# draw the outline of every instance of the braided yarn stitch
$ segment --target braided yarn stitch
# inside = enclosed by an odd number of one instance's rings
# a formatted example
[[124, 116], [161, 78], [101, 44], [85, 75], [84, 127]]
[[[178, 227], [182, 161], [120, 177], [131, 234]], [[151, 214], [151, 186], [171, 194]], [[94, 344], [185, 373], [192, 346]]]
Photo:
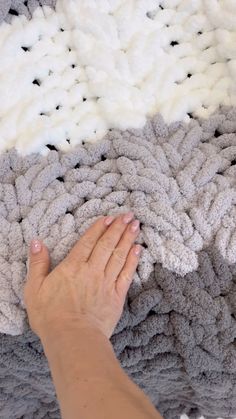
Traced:
[[14, 148], [0, 156], [0, 268], [1, 294], [0, 330], [4, 333], [18, 334], [24, 331], [24, 305], [22, 291], [26, 273], [27, 248], [31, 239], [38, 235], [50, 249], [53, 267], [64, 258], [72, 246], [89, 225], [100, 215], [121, 213], [131, 208], [141, 223], [141, 230], [138, 241], [145, 246], [140, 262], [139, 274], [136, 274], [134, 289], [140, 289], [148, 279], [157, 261], [172, 272], [182, 275], [196, 270], [199, 265], [197, 253], [211, 244], [215, 245], [219, 252], [229, 264], [236, 263], [235, 218], [235, 205], [236, 200], [235, 177], [236, 138], [235, 133], [235, 109], [223, 108], [220, 112], [215, 114], [208, 120], [192, 120], [190, 124], [176, 123], [167, 126], [160, 115], [149, 121], [143, 130], [132, 130], [123, 132], [116, 130], [110, 131], [104, 139], [97, 143], [78, 146], [70, 152], [64, 153], [49, 145], [50, 150], [47, 156], [32, 154], [25, 157], [19, 156]]
[[[234, 1], [172, 0], [61, 0], [56, 3], [55, 10], [46, 6], [35, 10], [30, 21], [24, 16], [16, 17], [13, 13], [24, 12], [28, 16], [38, 2], [12, 1], [11, 12], [11, 26], [3, 23], [0, 27], [0, 153], [14, 146], [21, 155], [35, 152], [46, 153], [45, 147], [49, 142], [65, 152], [84, 141], [93, 143], [103, 138], [110, 128], [126, 129], [143, 127], [147, 117], [160, 112], [166, 122], [181, 121], [189, 122], [192, 117], [208, 117], [219, 105], [236, 106], [236, 57], [235, 53], [236, 31], [236, 6]], [[55, 1], [45, 2], [54, 6]]]
[[[142, 244], [143, 250], [134, 279], [128, 292], [123, 313], [111, 338], [115, 353], [125, 371], [146, 393], [165, 419], [178, 419], [184, 412], [191, 419], [199, 419], [202, 414], [205, 419], [233, 419], [236, 415], [236, 209], [236, 108], [228, 106], [235, 104], [235, 63], [236, 9], [234, 0], [193, 0], [66, 0], [0, 0], [0, 98], [0, 304], [0, 419], [60, 419], [60, 413], [47, 361], [39, 339], [29, 328], [23, 296], [28, 246], [32, 237], [39, 236], [49, 248], [52, 269], [62, 260], [81, 235], [100, 215], [117, 214], [131, 209], [142, 224], [137, 242]], [[157, 59], [152, 66], [157, 77], [151, 76], [152, 63], [146, 56]], [[99, 54], [92, 55], [86, 52], [88, 45]]]

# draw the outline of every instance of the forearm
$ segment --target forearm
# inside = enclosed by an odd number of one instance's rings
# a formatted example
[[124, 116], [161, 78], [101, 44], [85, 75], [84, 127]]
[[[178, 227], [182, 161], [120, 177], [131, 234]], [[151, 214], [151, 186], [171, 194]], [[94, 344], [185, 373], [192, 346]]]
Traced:
[[157, 412], [150, 400], [129, 378], [122, 369], [119, 362], [116, 357], [111, 343], [99, 330], [88, 327], [81, 328], [71, 327], [71, 329], [66, 330], [61, 334], [52, 332], [42, 338], [42, 342], [50, 367], [63, 419], [111, 419], [109, 418], [117, 419], [121, 417], [124, 419], [161, 419], [161, 417]]

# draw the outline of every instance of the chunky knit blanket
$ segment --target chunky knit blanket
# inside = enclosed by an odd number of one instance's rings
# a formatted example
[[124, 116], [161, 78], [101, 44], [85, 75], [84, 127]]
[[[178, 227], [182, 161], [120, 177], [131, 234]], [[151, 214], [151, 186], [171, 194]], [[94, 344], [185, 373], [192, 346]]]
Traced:
[[[190, 419], [236, 418], [236, 233], [236, 184], [236, 119], [234, 74], [236, 57], [233, 41], [236, 37], [236, 9], [233, 1], [200, 1], [91, 1], [42, 1], [0, 0], [0, 95], [2, 99], [0, 106], [0, 387], [0, 417], [4, 419], [32, 419], [61, 418], [47, 362], [40, 341], [29, 328], [23, 297], [28, 246], [32, 237], [39, 236], [49, 248], [53, 268], [61, 261], [81, 235], [100, 215], [120, 213], [130, 209], [141, 222], [141, 230], [137, 241], [142, 244], [143, 250], [134, 280], [129, 290], [122, 316], [111, 338], [114, 350], [123, 368], [150, 398], [165, 419], [175, 419], [186, 413]], [[93, 34], [98, 41], [93, 60], [89, 53], [94, 46]], [[129, 69], [120, 51], [125, 48], [129, 58]], [[143, 41], [138, 34], [141, 24], [143, 28]], [[115, 34], [114, 21], [120, 30]], [[152, 63], [147, 57], [153, 52]], [[157, 43], [157, 34], [163, 36]]]

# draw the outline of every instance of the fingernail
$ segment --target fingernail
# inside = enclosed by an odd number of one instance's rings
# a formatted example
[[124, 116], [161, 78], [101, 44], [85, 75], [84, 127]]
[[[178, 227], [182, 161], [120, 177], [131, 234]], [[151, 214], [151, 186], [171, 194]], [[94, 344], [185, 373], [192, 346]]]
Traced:
[[134, 220], [136, 221], [133, 221], [130, 227], [132, 232], [136, 232], [138, 230], [139, 226], [139, 220]]
[[31, 241], [31, 246], [30, 244], [31, 252], [34, 254], [36, 254], [40, 252], [42, 248], [41, 242], [39, 240], [35, 239]]
[[141, 250], [141, 246], [139, 245], [135, 245], [134, 250], [135, 255], [138, 256], [140, 254]]
[[113, 216], [110, 216], [106, 217], [104, 221], [105, 225], [107, 225], [107, 226], [111, 224], [113, 221], [115, 217]]
[[123, 217], [123, 222], [127, 224], [131, 221], [134, 215], [133, 212], [130, 212], [126, 213]]

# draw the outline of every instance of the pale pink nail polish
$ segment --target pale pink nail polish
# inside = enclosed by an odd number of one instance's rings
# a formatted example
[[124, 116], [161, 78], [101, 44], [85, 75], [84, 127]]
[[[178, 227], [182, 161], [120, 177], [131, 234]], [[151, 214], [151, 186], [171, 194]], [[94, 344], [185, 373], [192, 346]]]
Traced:
[[130, 227], [132, 232], [136, 232], [138, 230], [139, 226], [139, 220], [134, 220], [136, 221], [133, 221]]
[[135, 245], [134, 250], [135, 255], [138, 256], [140, 254], [141, 250], [141, 246], [139, 245]]
[[107, 225], [107, 226], [111, 224], [113, 221], [115, 217], [113, 216], [110, 216], [106, 217], [104, 221], [105, 225]]
[[40, 252], [42, 248], [41, 242], [39, 240], [35, 239], [34, 238], [31, 242], [30, 249], [31, 247], [31, 252], [34, 254], [36, 254]]
[[124, 214], [123, 218], [123, 222], [127, 224], [131, 221], [134, 215], [134, 214], [133, 212], [129, 212], [125, 214]]

